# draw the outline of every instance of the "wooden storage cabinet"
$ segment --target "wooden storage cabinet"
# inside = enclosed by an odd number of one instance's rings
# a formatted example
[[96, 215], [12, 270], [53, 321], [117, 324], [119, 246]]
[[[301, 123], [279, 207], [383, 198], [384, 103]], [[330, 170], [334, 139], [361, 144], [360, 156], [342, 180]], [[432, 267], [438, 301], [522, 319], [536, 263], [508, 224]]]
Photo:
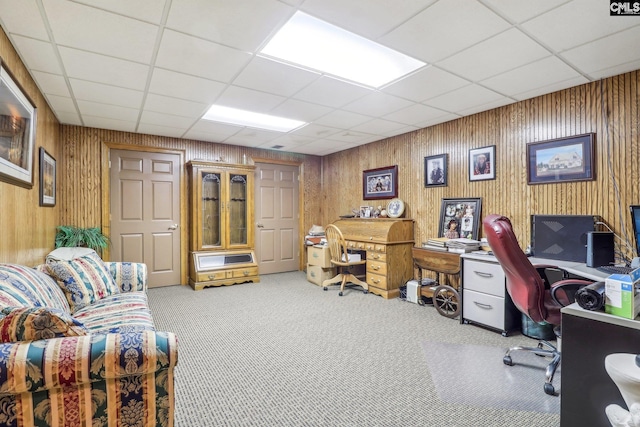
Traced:
[[258, 268], [255, 258], [253, 222], [254, 208], [254, 186], [253, 182], [255, 165], [239, 165], [198, 161], [189, 161], [187, 165], [190, 176], [189, 182], [190, 198], [190, 285], [197, 290], [210, 286], [232, 285], [238, 283], [259, 281]]
[[414, 241], [414, 225], [412, 219], [373, 218], [373, 219], [354, 218], [352, 219], [341, 219], [334, 222], [344, 235], [348, 249], [366, 251], [366, 282], [369, 286], [369, 292], [388, 298], [394, 298], [399, 296], [399, 288], [413, 277], [413, 264], [411, 251]]
[[328, 246], [308, 246], [307, 253], [307, 280], [312, 283], [321, 286], [324, 280], [330, 279], [336, 276], [337, 270], [331, 262], [331, 258]]
[[475, 255], [483, 258], [477, 259], [471, 254], [462, 254], [462, 310], [461, 323], [474, 323], [500, 331], [505, 337], [510, 331], [521, 328], [521, 317], [520, 313], [513, 304], [510, 297], [506, 291], [506, 280], [503, 270], [495, 258], [485, 255]]

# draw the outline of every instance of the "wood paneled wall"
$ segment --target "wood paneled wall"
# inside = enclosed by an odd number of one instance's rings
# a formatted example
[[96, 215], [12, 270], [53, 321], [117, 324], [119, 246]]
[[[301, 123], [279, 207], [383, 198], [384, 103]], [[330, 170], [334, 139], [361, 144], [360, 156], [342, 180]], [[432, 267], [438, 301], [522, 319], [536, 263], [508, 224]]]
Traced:
[[29, 189], [0, 181], [0, 263], [18, 263], [28, 265], [35, 265], [43, 262], [45, 256], [54, 247], [55, 228], [58, 224], [60, 206], [59, 199], [55, 207], [39, 207], [39, 148], [44, 147], [56, 160], [60, 160], [58, 137], [58, 122], [2, 29], [0, 27], [0, 56], [3, 64], [35, 105], [37, 110], [37, 118], [33, 159], [33, 187]]
[[[362, 196], [362, 171], [397, 164], [399, 168], [399, 196], [405, 203], [407, 216], [415, 219], [415, 241], [419, 243], [437, 235], [442, 198], [482, 197], [482, 217], [493, 212], [511, 217], [522, 248], [530, 243], [530, 214], [598, 214], [618, 235], [631, 237], [631, 226], [627, 206], [640, 203], [639, 157], [640, 153], [640, 72], [636, 71], [480, 113], [331, 155], [323, 157], [323, 223], [328, 223], [362, 205], [385, 205], [389, 200], [363, 202]], [[527, 185], [526, 152], [527, 143], [587, 133], [596, 133], [595, 153], [596, 181]], [[496, 145], [496, 180], [469, 182], [469, 149]], [[448, 186], [424, 188], [424, 156], [449, 153]]]

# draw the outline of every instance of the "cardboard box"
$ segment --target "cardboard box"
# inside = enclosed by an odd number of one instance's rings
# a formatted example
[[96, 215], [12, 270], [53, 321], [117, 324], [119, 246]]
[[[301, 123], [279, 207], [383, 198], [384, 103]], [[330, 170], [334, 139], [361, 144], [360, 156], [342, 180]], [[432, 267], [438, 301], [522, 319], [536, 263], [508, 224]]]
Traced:
[[605, 312], [611, 314], [629, 319], [634, 319], [640, 312], [640, 295], [637, 291], [636, 287], [640, 286], [640, 268], [634, 270], [628, 274], [615, 274], [611, 275], [605, 279]]
[[324, 281], [332, 278], [336, 276], [337, 272], [336, 268], [323, 268], [319, 266], [311, 265], [307, 265], [307, 280], [312, 283], [321, 286]]
[[328, 246], [308, 246], [307, 256], [308, 256], [307, 262], [309, 265], [318, 266], [324, 268], [328, 268], [332, 267], [330, 254]]

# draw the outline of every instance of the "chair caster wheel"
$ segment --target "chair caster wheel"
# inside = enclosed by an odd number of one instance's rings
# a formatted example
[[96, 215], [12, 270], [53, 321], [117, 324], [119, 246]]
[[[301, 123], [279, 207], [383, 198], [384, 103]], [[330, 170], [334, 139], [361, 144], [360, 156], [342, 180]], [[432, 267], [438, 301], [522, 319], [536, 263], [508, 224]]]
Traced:
[[343, 296], [343, 292], [339, 292], [338, 294], [339, 296]]
[[363, 289], [363, 294], [368, 294], [369, 292], [369, 291], [365, 289], [364, 291]]
[[509, 366], [513, 366], [513, 362], [511, 357], [509, 356], [504, 356], [503, 358], [503, 362], [504, 364]]
[[326, 291], [329, 289], [327, 287], [323, 287], [323, 290]]
[[555, 389], [552, 383], [545, 383], [544, 386], [544, 392], [549, 395], [555, 395]]

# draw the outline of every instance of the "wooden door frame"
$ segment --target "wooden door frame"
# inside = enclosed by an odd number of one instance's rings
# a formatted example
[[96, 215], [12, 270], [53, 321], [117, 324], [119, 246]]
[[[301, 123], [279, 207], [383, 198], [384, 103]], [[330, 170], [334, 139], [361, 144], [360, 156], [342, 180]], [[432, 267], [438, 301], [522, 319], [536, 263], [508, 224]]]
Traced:
[[[304, 270], [304, 258], [305, 248], [304, 235], [302, 235], [302, 231], [304, 228], [304, 163], [300, 161], [281, 160], [257, 157], [251, 157], [254, 163], [274, 164], [294, 166], [297, 166], [299, 175], [298, 179], [299, 183], [298, 194], [299, 199], [298, 208], [298, 213], [299, 233], [303, 236], [298, 238], [299, 242], [299, 271]], [[257, 178], [254, 183], [254, 187], [257, 183]], [[255, 226], [255, 220], [254, 222], [254, 228]]]
[[[183, 150], [158, 148], [154, 147], [106, 142], [102, 142], [101, 150], [102, 212], [101, 211], [102, 223], [102, 230], [104, 234], [110, 237], [111, 220], [110, 209], [111, 194], [110, 171], [109, 165], [110, 161], [110, 150], [115, 149], [142, 152], [148, 152], [180, 155], [179, 165], [179, 182], [180, 196], [179, 200], [180, 218], [180, 275], [181, 285], [187, 285], [188, 281], [188, 234], [187, 211], [187, 194], [185, 174], [185, 151]], [[110, 260], [110, 249], [108, 246], [103, 252], [103, 256], [105, 260]]]

